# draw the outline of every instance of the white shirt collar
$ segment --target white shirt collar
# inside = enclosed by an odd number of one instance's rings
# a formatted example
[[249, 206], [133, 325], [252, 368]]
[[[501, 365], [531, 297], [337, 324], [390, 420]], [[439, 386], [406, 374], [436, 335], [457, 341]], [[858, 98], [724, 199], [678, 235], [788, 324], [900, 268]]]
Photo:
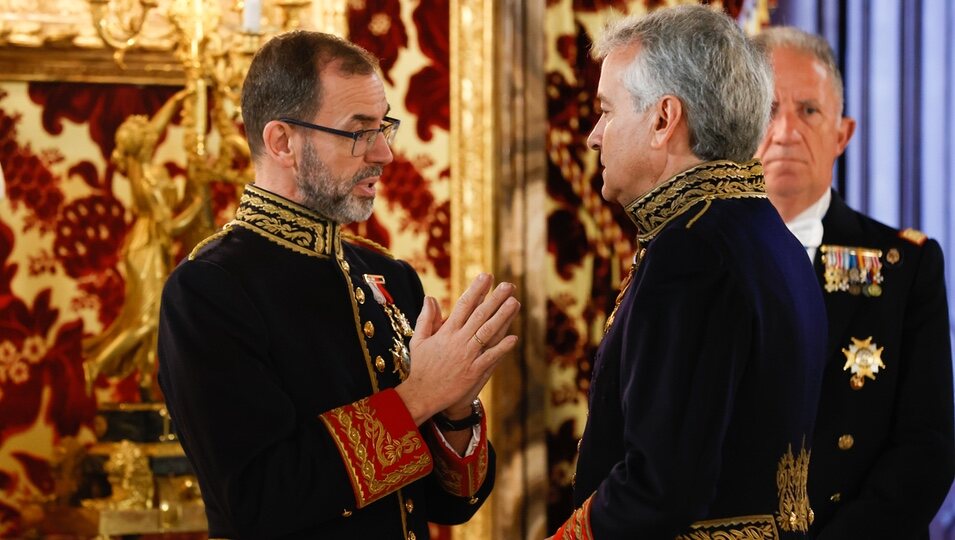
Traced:
[[789, 229], [805, 248], [811, 261], [813, 260], [817, 249], [821, 244], [824, 231], [822, 223], [822, 219], [828, 210], [831, 200], [831, 191], [827, 189], [818, 200], [786, 224]]

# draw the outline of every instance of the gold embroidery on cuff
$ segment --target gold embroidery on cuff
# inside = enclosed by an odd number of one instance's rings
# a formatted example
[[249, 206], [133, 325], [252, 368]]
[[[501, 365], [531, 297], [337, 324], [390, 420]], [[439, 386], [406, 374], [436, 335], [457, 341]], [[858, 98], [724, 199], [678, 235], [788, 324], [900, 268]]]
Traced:
[[[368, 404], [368, 397], [352, 405], [339, 408], [319, 416], [328, 428], [346, 462], [346, 469], [352, 481], [359, 509], [384, 495], [426, 474], [431, 462], [430, 454], [426, 451], [419, 453], [424, 443], [417, 431], [409, 431], [397, 439], [390, 434]], [[345, 434], [347, 440], [342, 440], [339, 430]]]
[[807, 532], [814, 519], [814, 513], [811, 508], [807, 492], [807, 478], [811, 452], [807, 452], [804, 445], [800, 449], [798, 456], [793, 456], [791, 444], [779, 461], [776, 480], [779, 498], [779, 511], [776, 517], [777, 524], [782, 531], [793, 532]]

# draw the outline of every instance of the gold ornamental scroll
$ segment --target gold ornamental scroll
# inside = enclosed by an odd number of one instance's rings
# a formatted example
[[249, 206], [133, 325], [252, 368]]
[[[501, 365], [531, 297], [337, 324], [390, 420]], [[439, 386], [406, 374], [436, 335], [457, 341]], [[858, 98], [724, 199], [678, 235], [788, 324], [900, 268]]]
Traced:
[[[451, 298], [458, 297], [478, 272], [495, 270], [495, 247], [496, 226], [493, 213], [497, 172], [494, 139], [496, 125], [494, 88], [492, 83], [494, 46], [494, 2], [490, 0], [450, 0], [450, 47], [451, 145], [450, 158], [451, 182]], [[454, 540], [490, 540], [493, 520], [493, 495], [466, 525], [454, 529]], [[481, 396], [490, 419], [494, 418], [494, 381], [493, 377]], [[489, 438], [496, 434], [495, 425], [488, 423]]]
[[543, 412], [546, 393], [546, 363], [544, 357], [544, 326], [546, 319], [546, 299], [539, 280], [547, 260], [545, 214], [546, 184], [544, 65], [544, 2], [527, 2], [520, 0], [451, 0], [450, 11], [451, 140], [451, 297], [459, 296], [478, 272], [491, 271], [497, 279], [517, 283], [522, 312], [512, 329], [520, 338], [518, 349], [502, 362], [481, 395], [489, 414], [489, 431], [498, 457], [494, 493], [469, 523], [452, 529], [455, 540], [486, 540], [500, 538], [542, 538], [546, 531], [546, 453]]

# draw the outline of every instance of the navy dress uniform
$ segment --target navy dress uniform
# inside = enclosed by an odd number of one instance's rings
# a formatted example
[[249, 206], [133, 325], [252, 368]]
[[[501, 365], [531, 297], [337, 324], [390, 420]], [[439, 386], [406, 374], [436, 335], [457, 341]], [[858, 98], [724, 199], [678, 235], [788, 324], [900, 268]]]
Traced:
[[928, 538], [928, 524], [948, 493], [955, 471], [955, 434], [953, 430], [952, 362], [942, 253], [938, 243], [915, 230], [895, 230], [849, 208], [835, 192], [823, 221], [823, 239], [814, 262], [824, 292], [829, 321], [829, 346], [810, 469], [809, 488], [818, 523], [811, 529], [819, 539], [899, 539]]
[[575, 512], [554, 537], [566, 539], [687, 539], [732, 538], [764, 539], [804, 536], [813, 518], [806, 491], [809, 448], [822, 372], [821, 355], [827, 342], [823, 299], [805, 254], [767, 199], [761, 164], [718, 161], [703, 164], [664, 182], [626, 208], [637, 225], [642, 250], [596, 354], [589, 396], [589, 414], [579, 451], [574, 490]]
[[429, 538], [427, 521], [454, 525], [470, 518], [489, 494], [494, 480], [494, 457], [482, 418], [475, 449], [462, 459], [446, 444], [430, 421], [418, 428], [394, 388], [410, 369], [407, 344], [424, 299], [421, 282], [410, 266], [366, 245], [343, 241], [339, 226], [297, 204], [251, 185], [246, 188], [234, 221], [203, 244], [169, 277], [163, 293], [159, 335], [160, 383], [184, 449], [197, 474], [207, 512], [210, 537], [314, 539], [396, 538], [422, 540]]

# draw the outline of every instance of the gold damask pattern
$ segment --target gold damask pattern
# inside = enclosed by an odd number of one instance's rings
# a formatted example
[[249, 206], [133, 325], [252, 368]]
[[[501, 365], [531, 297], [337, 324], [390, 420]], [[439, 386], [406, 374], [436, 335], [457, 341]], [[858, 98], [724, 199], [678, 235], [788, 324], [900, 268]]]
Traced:
[[[376, 412], [369, 404], [370, 398], [364, 398], [354, 403], [337, 409], [319, 416], [330, 432], [346, 462], [346, 467], [355, 491], [357, 507], [362, 508], [385, 495], [427, 474], [432, 463], [432, 459], [417, 431], [409, 431], [396, 439], [387, 430]], [[343, 432], [345, 440], [340, 436]], [[337, 423], [331, 421], [333, 417]]]
[[655, 188], [626, 207], [627, 214], [638, 227], [638, 241], [644, 245], [657, 235], [670, 221], [686, 212], [699, 202], [706, 201], [707, 204], [694, 219], [696, 219], [705, 212], [712, 200], [738, 198], [766, 198], [762, 164], [757, 159], [743, 164], [722, 160], [703, 163], [674, 177]]
[[814, 519], [814, 514], [811, 508], [807, 492], [807, 485], [808, 471], [811, 453], [806, 451], [805, 446], [800, 449], [798, 456], [793, 455], [791, 445], [780, 459], [776, 478], [779, 497], [779, 512], [775, 518], [781, 530], [789, 532], [807, 532]]
[[755, 515], [753, 516], [744, 516], [722, 519], [701, 521], [693, 524], [690, 531], [684, 534], [677, 536], [675, 540], [777, 540], [779, 536], [772, 515]]
[[337, 225], [304, 207], [280, 198], [254, 186], [249, 185], [245, 187], [234, 221], [227, 225], [244, 227], [282, 246], [306, 255], [322, 257], [331, 256], [337, 244]]

